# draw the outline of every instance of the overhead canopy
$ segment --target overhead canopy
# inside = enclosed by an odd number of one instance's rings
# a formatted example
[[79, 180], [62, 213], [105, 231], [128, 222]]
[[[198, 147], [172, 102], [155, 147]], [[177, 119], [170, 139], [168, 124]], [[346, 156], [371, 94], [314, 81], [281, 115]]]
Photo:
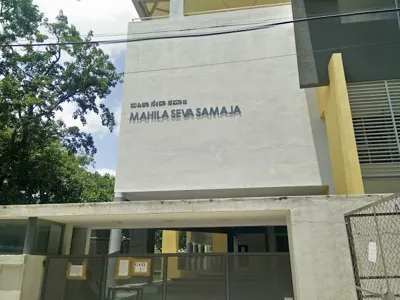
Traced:
[[[199, 13], [209, 11], [213, 11], [227, 9], [246, 7], [266, 5], [271, 4], [275, 4], [291, 2], [288, 0], [185, 0], [185, 14]], [[152, 17], [167, 16], [169, 13], [169, 6], [170, 0], [132, 0], [138, 13], [141, 18], [148, 17]]]

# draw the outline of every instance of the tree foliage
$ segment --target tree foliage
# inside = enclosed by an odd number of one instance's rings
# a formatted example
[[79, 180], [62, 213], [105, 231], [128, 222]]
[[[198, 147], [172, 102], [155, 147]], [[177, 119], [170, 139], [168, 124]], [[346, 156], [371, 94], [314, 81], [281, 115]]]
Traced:
[[[62, 111], [65, 104], [74, 106], [73, 118], [85, 125], [87, 112], [94, 112], [100, 116], [102, 124], [112, 131], [115, 125], [114, 115], [107, 106], [96, 101], [108, 96], [113, 88], [121, 81], [121, 77], [107, 55], [95, 43], [91, 43], [93, 33], [82, 36], [61, 11], [54, 22], [45, 19], [31, 0], [0, 0], [0, 203], [37, 203], [70, 202], [104, 199], [108, 199], [105, 193], [113, 179], [96, 174], [90, 174], [84, 169], [91, 163], [96, 152], [92, 135], [81, 131], [78, 127], [69, 127], [56, 117], [56, 113]], [[85, 188], [92, 186], [97, 182], [102, 186], [99, 192], [85, 192]], [[52, 45], [36, 47], [31, 44], [44, 42], [56, 43]]]

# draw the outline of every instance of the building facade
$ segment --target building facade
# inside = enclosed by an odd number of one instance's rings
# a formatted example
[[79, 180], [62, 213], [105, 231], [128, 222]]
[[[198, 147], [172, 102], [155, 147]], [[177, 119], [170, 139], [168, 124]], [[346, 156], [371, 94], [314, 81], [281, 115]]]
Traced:
[[[162, 288], [154, 284], [144, 291], [144, 299], [180, 299], [185, 297], [236, 300], [246, 296], [253, 299], [340, 300], [361, 300], [367, 294], [357, 295], [343, 214], [400, 191], [400, 81], [398, 53], [399, 13], [396, 1], [229, 0], [132, 0], [140, 19], [129, 22], [115, 195], [115, 203], [100, 203], [83, 205], [35, 205], [28, 207], [5, 207], [0, 212], [0, 236], [8, 246], [1, 253], [24, 254], [20, 258], [0, 256], [0, 279], [0, 299], [29, 299], [28, 287], [45, 288], [35, 294], [35, 300], [76, 299], [79, 289], [65, 278], [65, 268], [79, 257], [88, 257], [110, 253], [114, 255], [104, 269], [89, 262], [87, 268], [107, 282], [92, 299], [104, 299], [104, 292], [132, 282], [114, 278], [117, 256], [148, 256], [157, 261], [156, 271], [162, 273]], [[51, 276], [51, 263], [44, 272], [43, 281], [30, 273], [49, 255], [64, 255], [54, 270], [60, 268], [64, 271]], [[205, 286], [198, 285], [208, 271], [221, 285], [213, 289], [209, 280]], [[179, 287], [179, 279], [185, 279], [187, 296]], [[11, 277], [18, 286], [11, 293], [8, 288]], [[185, 260], [180, 259], [179, 251], [186, 251]], [[225, 265], [214, 263], [220, 255]], [[46, 286], [54, 288], [46, 295]], [[156, 240], [160, 230], [163, 240]], [[22, 233], [18, 239], [12, 232]]]
[[[306, 1], [194, 1], [135, 1], [134, 5], [142, 21], [129, 23], [129, 34], [134, 38], [127, 46], [126, 69], [115, 193], [118, 198], [130, 201], [250, 197], [395, 193], [400, 191], [400, 83], [396, 55], [399, 45], [395, 39], [399, 32], [399, 13], [396, 1]], [[276, 251], [276, 225], [265, 235], [251, 231], [241, 237], [238, 233], [217, 236], [215, 228], [209, 233], [188, 232], [188, 239], [201, 244], [226, 245], [219, 250], [238, 252], [241, 244], [245, 244], [245, 250]], [[175, 243], [177, 232], [165, 232], [163, 243]]]
[[[129, 34], [137, 40], [127, 44], [126, 69], [116, 184], [116, 193], [128, 200], [142, 200], [248, 196], [302, 195], [398, 192], [400, 184], [399, 101], [398, 91], [400, 84], [395, 65], [387, 69], [385, 60], [397, 62], [388, 43], [394, 35], [385, 30], [388, 36], [374, 35], [376, 28], [389, 27], [399, 31], [397, 11], [362, 14], [356, 14], [380, 5], [366, 4], [323, 3], [319, 6], [303, 1], [259, 1], [254, 6], [252, 1], [186, 1], [133, 1], [143, 21], [129, 23]], [[344, 12], [350, 15], [314, 20], [315, 16]], [[328, 28], [333, 31], [322, 38], [318, 28]], [[383, 8], [394, 9], [396, 3], [388, 4]], [[295, 22], [307, 16], [311, 21]], [[366, 37], [362, 39], [356, 32], [363, 32]], [[340, 32], [346, 32], [347, 37], [342, 37]], [[328, 35], [333, 42], [328, 46]]]

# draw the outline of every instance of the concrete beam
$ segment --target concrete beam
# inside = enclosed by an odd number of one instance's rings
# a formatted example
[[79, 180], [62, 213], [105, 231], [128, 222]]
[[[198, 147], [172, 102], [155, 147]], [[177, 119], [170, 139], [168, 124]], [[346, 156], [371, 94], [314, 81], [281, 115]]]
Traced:
[[139, 202], [133, 201], [98, 203], [74, 204], [30, 205], [3, 206], [0, 212], [0, 220], [25, 219], [34, 217], [65, 224], [72, 224], [76, 227], [87, 228], [180, 228], [200, 227], [206, 225], [212, 227], [247, 226], [277, 226], [286, 224], [285, 216], [287, 212], [301, 206], [326, 206], [332, 203], [339, 203], [345, 213], [385, 197], [388, 194], [377, 194], [375, 195], [355, 195], [351, 196], [343, 195], [325, 196], [271, 197], [186, 200], [154, 201]]

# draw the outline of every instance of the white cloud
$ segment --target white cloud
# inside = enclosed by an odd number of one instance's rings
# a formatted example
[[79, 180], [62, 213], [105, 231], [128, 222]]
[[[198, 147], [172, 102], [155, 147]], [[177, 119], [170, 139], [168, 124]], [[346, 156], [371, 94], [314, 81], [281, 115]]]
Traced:
[[97, 168], [96, 172], [101, 173], [99, 174], [104, 175], [108, 173], [109, 174], [113, 176], [115, 176], [116, 172], [114, 169], [102, 168], [98, 169]]
[[[101, 137], [109, 133], [108, 128], [102, 125], [100, 116], [93, 112], [89, 112], [86, 116], [85, 115], [87, 123], [84, 127], [79, 119], [74, 119], [72, 116], [76, 108], [76, 103], [66, 103], [62, 106], [64, 111], [58, 111], [56, 114], [56, 118], [60, 118], [68, 127], [76, 126], [85, 132], [99, 135]], [[105, 100], [96, 100], [97, 106]]]
[[[90, 30], [94, 30], [94, 40], [113, 39], [121, 39], [126, 38], [128, 24], [133, 18], [137, 18], [137, 14], [131, 0], [114, 0], [112, 1], [104, 0], [34, 0], [34, 3], [38, 5], [40, 10], [47, 17], [52, 20], [57, 16], [59, 10], [63, 10], [69, 20], [70, 24], [74, 24], [83, 35]], [[102, 125], [100, 116], [90, 111], [86, 116], [87, 123], [84, 127], [79, 119], [73, 120], [72, 115], [76, 109], [76, 105], [71, 103], [67, 103], [63, 105], [63, 111], [56, 114], [56, 118], [60, 118], [69, 126], [76, 126], [86, 132], [99, 135], [101, 137], [109, 133], [108, 129]], [[103, 50], [109, 54], [114, 61], [119, 56], [126, 46], [125, 44], [117, 44], [113, 45], [101, 46]], [[121, 112], [121, 106], [112, 109], [115, 115], [117, 125], [113, 132], [118, 135]], [[105, 34], [123, 34], [119, 36], [99, 37], [95, 35], [104, 35]], [[67, 61], [69, 57], [63, 57], [63, 61]], [[97, 100], [98, 104], [105, 100]], [[112, 108], [111, 102], [107, 105]]]
[[[131, 0], [114, 0], [112, 1], [104, 0], [34, 0], [34, 3], [38, 5], [40, 10], [51, 20], [58, 14], [59, 10], [63, 10], [65, 15], [68, 17], [70, 23], [75, 25], [82, 34], [86, 34], [89, 30], [93, 30], [95, 35], [94, 40], [113, 39], [119, 39], [126, 38], [128, 23], [134, 18], [138, 17], [133, 4]], [[113, 57], [118, 56], [125, 47], [125, 44], [116, 44], [114, 45], [101, 46], [104, 50]], [[105, 34], [123, 34], [120, 36], [96, 37], [96, 35], [103, 35]]]

